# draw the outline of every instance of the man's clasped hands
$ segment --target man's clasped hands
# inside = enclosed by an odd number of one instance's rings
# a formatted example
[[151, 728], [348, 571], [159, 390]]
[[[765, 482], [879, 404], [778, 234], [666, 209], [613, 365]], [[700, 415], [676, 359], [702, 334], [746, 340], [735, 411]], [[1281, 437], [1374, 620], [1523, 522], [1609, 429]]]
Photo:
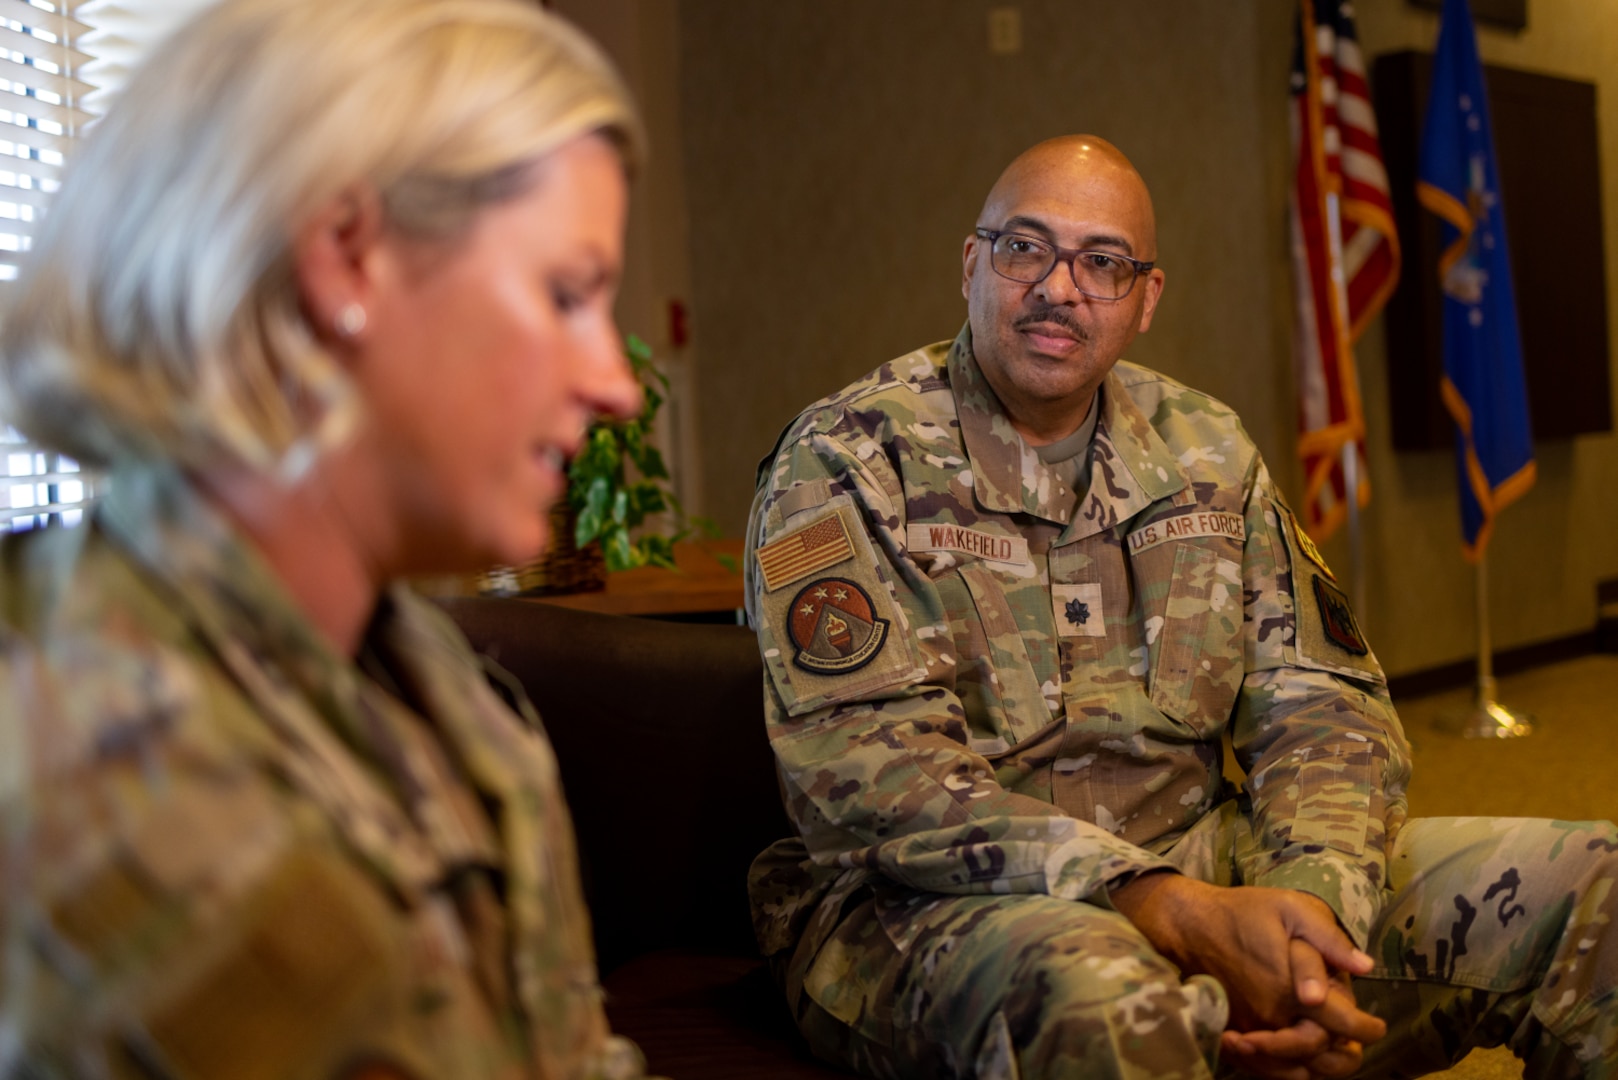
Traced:
[[1217, 886], [1175, 873], [1159, 872], [1140, 876], [1111, 893], [1112, 905], [1135, 925], [1159, 953], [1175, 963], [1186, 974], [1207, 974], [1218, 980], [1227, 992], [1231, 1009], [1229, 1025], [1222, 1037], [1221, 1057], [1249, 1074], [1279, 1080], [1349, 1077], [1361, 1067], [1365, 1046], [1386, 1035], [1386, 1023], [1356, 1007], [1351, 977], [1370, 973], [1375, 963], [1344, 933], [1328, 904], [1311, 894], [1288, 889]]

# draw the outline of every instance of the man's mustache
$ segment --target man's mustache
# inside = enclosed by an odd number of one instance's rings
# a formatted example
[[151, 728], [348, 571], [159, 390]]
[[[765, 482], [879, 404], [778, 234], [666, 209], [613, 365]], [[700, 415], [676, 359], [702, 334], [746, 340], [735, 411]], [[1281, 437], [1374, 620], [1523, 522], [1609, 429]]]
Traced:
[[1077, 341], [1088, 343], [1091, 338], [1087, 329], [1081, 325], [1069, 309], [1063, 306], [1041, 303], [1029, 312], [1015, 320], [1014, 329], [1019, 330], [1035, 324], [1046, 323], [1058, 325], [1069, 331]]

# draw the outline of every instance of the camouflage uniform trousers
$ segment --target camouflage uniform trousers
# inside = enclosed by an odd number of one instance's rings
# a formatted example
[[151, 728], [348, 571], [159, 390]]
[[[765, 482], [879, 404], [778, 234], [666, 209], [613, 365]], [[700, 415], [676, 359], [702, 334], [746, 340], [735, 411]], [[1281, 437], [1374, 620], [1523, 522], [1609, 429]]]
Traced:
[[[1200, 1078], [1215, 1075], [1218, 1038], [1228, 1016], [1225, 990], [1208, 976], [1183, 977], [1122, 916], [1098, 906], [1037, 895], [942, 896], [877, 885], [854, 896], [837, 928], [805, 969], [778, 956], [778, 974], [804, 969], [801, 987], [787, 986], [801, 1029], [819, 1056], [872, 1077], [1089, 1078]], [[1369, 946], [1377, 969], [1353, 984], [1360, 1006], [1388, 1022], [1388, 1036], [1367, 1049], [1362, 1076], [1407, 1077], [1447, 1068], [1474, 1048], [1508, 1044], [1527, 1064], [1527, 1077], [1618, 1077], [1618, 832], [1610, 823], [1486, 818], [1438, 818], [1410, 821], [1395, 840], [1389, 859], [1390, 886]], [[1196, 829], [1168, 855], [1183, 871], [1218, 884], [1234, 884], [1234, 850], [1252, 843], [1245, 821], [1226, 804], [1218, 828]]]

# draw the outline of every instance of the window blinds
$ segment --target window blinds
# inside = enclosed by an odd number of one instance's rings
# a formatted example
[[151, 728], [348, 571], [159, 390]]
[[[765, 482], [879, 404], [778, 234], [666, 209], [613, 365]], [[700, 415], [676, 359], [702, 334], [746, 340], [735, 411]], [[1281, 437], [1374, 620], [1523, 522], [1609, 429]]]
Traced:
[[92, 87], [78, 77], [90, 58], [75, 45], [90, 28], [68, 15], [62, 0], [0, 0], [0, 283], [16, 280], [18, 255], [28, 250], [48, 197], [57, 188], [67, 145], [91, 118], [81, 103]]
[[[0, 0], [0, 318], [24, 256], [56, 188], [72, 143], [105, 109], [148, 48], [205, 5], [206, 0]], [[96, 495], [97, 477], [80, 471], [72, 460], [28, 444], [18, 432], [0, 425], [0, 532], [36, 527], [55, 521], [73, 525], [82, 518], [82, 506]]]

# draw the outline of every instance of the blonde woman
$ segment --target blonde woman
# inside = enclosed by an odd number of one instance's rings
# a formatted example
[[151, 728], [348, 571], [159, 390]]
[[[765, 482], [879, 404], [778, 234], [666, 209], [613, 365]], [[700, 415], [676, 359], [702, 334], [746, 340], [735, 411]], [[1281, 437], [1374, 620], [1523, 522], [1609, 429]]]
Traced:
[[564, 492], [564, 463], [593, 415], [633, 413], [640, 401], [611, 318], [637, 121], [615, 74], [587, 40], [527, 0], [225, 0], [164, 45], [85, 144], [55, 204], [0, 336], [0, 413], [36, 441], [112, 472], [109, 492], [86, 526], [4, 538], [0, 561], [0, 1075], [559, 1077], [638, 1076], [639, 1053], [606, 1030], [564, 804], [544, 737], [491, 692], [463, 638], [398, 579], [524, 560], [543, 546], [547, 507]]

